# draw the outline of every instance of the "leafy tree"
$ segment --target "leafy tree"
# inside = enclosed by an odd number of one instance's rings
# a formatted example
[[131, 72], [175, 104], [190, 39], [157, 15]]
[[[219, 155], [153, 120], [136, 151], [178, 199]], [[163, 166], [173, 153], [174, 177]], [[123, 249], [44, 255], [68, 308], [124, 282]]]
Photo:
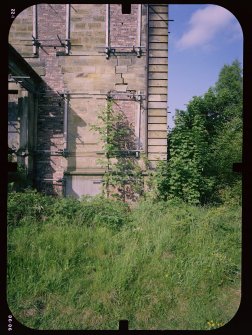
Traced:
[[[217, 200], [218, 195], [222, 189], [240, 183], [240, 176], [232, 172], [232, 163], [241, 161], [242, 135], [242, 71], [241, 66], [238, 61], [234, 61], [231, 65], [225, 65], [220, 72], [218, 80], [213, 88], [212, 86], [205, 95], [198, 97], [193, 97], [189, 103], [186, 110], [176, 110], [175, 127], [168, 136], [169, 148], [168, 158], [169, 157], [167, 176], [167, 180], [166, 185], [165, 197], [178, 197], [190, 203], [204, 203]], [[159, 194], [164, 194], [163, 186], [159, 188]]]
[[216, 181], [218, 185], [217, 190], [227, 186], [231, 186], [236, 183], [241, 181], [241, 177], [237, 174], [232, 172], [232, 166], [234, 162], [238, 162], [242, 160], [242, 132], [243, 128], [242, 119], [243, 97], [242, 72], [241, 67], [238, 61], [234, 61], [230, 66], [225, 65], [220, 72], [219, 78], [215, 86], [215, 92], [217, 104], [219, 111], [219, 119], [215, 127], [215, 132], [211, 146], [209, 151], [209, 155], [211, 162], [212, 173], [216, 176]]

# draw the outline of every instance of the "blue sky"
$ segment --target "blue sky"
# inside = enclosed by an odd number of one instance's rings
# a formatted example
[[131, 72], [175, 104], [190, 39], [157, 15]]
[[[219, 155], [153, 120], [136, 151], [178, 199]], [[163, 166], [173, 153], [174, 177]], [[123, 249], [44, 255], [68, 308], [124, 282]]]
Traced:
[[209, 87], [214, 85], [218, 78], [219, 73], [224, 64], [231, 64], [236, 58], [243, 64], [243, 37], [242, 30], [238, 21], [233, 14], [226, 9], [216, 5], [207, 5], [169, 5], [169, 19], [173, 19], [175, 22], [169, 22], [169, 31], [168, 72], [168, 123], [169, 127], [173, 127], [174, 123], [172, 119], [175, 113], [175, 109], [186, 109], [186, 105], [193, 97], [202, 95], [207, 91]]

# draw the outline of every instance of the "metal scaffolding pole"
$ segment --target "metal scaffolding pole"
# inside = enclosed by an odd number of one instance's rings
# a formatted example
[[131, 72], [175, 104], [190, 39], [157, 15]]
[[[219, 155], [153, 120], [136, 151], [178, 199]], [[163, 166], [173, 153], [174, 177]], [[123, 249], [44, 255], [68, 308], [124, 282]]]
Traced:
[[66, 55], [69, 55], [70, 49], [70, 4], [66, 4], [66, 36], [65, 51]]
[[109, 37], [110, 29], [110, 5], [108, 4], [106, 4], [106, 49], [105, 47], [106, 56], [107, 60], [109, 58], [110, 50], [110, 45], [109, 47], [110, 43]]
[[[39, 39], [38, 38], [38, 29], [37, 20], [38, 22], [37, 17], [37, 5], [34, 5], [33, 8], [33, 35], [35, 40]], [[33, 54], [36, 55], [37, 55], [38, 51], [36, 43], [33, 43]]]

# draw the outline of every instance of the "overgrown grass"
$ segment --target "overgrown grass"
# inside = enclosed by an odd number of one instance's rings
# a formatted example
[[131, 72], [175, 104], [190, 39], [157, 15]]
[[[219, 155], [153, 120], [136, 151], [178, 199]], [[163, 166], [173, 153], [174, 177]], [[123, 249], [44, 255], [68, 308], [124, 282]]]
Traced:
[[173, 201], [153, 203], [149, 201], [142, 201], [133, 209], [120, 202], [99, 198], [78, 200], [50, 198], [33, 192], [25, 193], [9, 193], [8, 226], [8, 304], [14, 316], [22, 323], [31, 328], [44, 329], [118, 329], [118, 320], [128, 319], [130, 329], [210, 329], [226, 323], [233, 317], [239, 307], [240, 293], [241, 217], [241, 208], [237, 205], [214, 207], [196, 207]]

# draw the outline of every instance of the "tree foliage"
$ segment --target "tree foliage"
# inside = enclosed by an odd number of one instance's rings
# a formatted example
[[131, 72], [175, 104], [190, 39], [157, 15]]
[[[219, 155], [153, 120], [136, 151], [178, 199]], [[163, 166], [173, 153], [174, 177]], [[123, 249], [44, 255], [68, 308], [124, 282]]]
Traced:
[[[241, 187], [241, 178], [239, 174], [232, 172], [233, 162], [240, 162], [242, 158], [242, 106], [243, 97], [242, 70], [239, 62], [235, 61], [230, 65], [224, 65], [220, 72], [216, 84], [212, 87], [202, 96], [194, 96], [187, 106], [186, 110], [176, 110], [175, 126], [168, 136], [168, 162], [159, 162], [156, 171], [149, 172], [149, 190], [152, 194], [152, 198], [159, 200], [166, 200], [172, 198], [179, 198], [191, 204], [217, 203], [232, 196], [239, 200]], [[117, 190], [116, 195], [124, 200], [137, 194], [141, 196], [144, 192], [144, 185], [142, 171], [135, 156], [132, 152], [134, 152], [136, 140], [132, 128], [123, 112], [114, 108], [114, 103], [111, 99], [99, 116], [100, 123], [91, 127], [99, 133], [104, 145], [105, 160], [102, 165], [106, 168], [104, 179], [106, 190], [111, 190], [111, 186]]]
[[162, 181], [159, 187], [159, 196], [168, 198], [177, 197], [194, 204], [212, 202], [220, 200], [220, 195], [223, 189], [233, 187], [237, 188], [237, 184], [240, 184], [240, 176], [232, 171], [233, 162], [240, 162], [242, 157], [242, 71], [241, 66], [238, 61], [234, 61], [231, 65], [226, 65], [221, 69], [218, 80], [214, 86], [210, 88], [203, 96], [193, 97], [187, 106], [187, 110], [177, 110], [175, 118], [175, 126], [168, 137], [169, 148], [167, 170], [167, 179]]

